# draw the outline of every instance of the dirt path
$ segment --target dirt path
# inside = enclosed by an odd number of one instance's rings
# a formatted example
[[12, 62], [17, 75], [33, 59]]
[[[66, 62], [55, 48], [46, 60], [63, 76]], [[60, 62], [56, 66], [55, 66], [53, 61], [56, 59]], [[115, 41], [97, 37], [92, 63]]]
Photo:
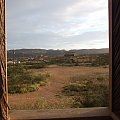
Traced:
[[92, 74], [98, 72], [96, 73], [106, 72], [106, 69], [104, 68], [100, 68], [102, 69], [95, 67], [96, 68], [82, 67], [62, 67], [54, 66], [50, 66], [50, 67], [39, 70], [32, 70], [33, 74], [37, 75], [38, 74], [42, 72], [46, 72], [50, 73], [51, 76], [47, 85], [45, 86], [40, 87], [38, 91], [22, 94], [19, 94], [9, 95], [9, 102], [11, 105], [14, 104], [25, 104], [27, 103], [36, 101], [38, 99], [44, 99], [49, 101], [54, 102], [60, 99], [57, 97], [56, 96], [61, 94], [61, 91], [64, 86], [70, 82], [70, 77], [77, 75], [83, 75], [87, 74], [85, 75], [92, 73]]

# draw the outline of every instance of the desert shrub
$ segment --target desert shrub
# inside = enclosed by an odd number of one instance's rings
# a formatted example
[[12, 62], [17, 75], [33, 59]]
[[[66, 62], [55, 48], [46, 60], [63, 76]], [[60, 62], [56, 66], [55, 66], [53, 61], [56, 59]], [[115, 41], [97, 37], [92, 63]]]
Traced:
[[31, 64], [24, 66], [28, 69], [39, 69], [47, 67], [46, 66], [46, 64], [44, 63], [31, 63]]
[[46, 85], [47, 81], [48, 75], [44, 74], [46, 75], [39, 74], [38, 76], [34, 76], [30, 75], [30, 73], [23, 67], [19, 65], [15, 65], [15, 66], [10, 68], [10, 69], [8, 68], [9, 73], [8, 76], [8, 92], [12, 94], [17, 93], [21, 93], [32, 92], [38, 90], [39, 86], [41, 86]]
[[108, 106], [109, 102], [108, 104], [109, 99], [108, 88], [109, 87], [105, 86], [101, 89], [103, 89], [101, 93], [97, 92], [99, 93], [91, 93], [93, 94], [87, 93], [81, 96], [74, 96], [73, 100], [74, 100], [72, 108], [73, 107], [79, 107], [77, 108], [86, 107], [104, 107]]
[[96, 61], [93, 61], [91, 65], [94, 66], [100, 66], [109, 65], [109, 54], [98, 54], [95, 60]]
[[45, 76], [41, 74], [39, 74], [39, 75], [34, 77], [34, 81], [32, 82], [37, 83], [38, 83], [38, 84], [42, 81], [46, 80], [46, 76]]
[[87, 91], [89, 90], [86, 89], [86, 85], [82, 84], [79, 84], [73, 83], [71, 84], [70, 84], [64, 87], [62, 92], [66, 95], [68, 96], [72, 96], [80, 94], [80, 92]]
[[88, 76], [82, 75], [84, 76], [79, 76], [79, 75], [71, 77], [70, 80], [71, 78], [71, 83], [63, 87], [63, 89], [62, 93], [66, 96], [72, 96], [73, 98], [73, 106], [71, 107], [99, 107], [108, 106], [109, 89], [108, 86], [108, 77], [107, 75], [103, 75], [97, 74], [96, 76], [92, 75], [86, 75]]
[[98, 76], [97, 79], [99, 81], [103, 81], [105, 78], [102, 76]]

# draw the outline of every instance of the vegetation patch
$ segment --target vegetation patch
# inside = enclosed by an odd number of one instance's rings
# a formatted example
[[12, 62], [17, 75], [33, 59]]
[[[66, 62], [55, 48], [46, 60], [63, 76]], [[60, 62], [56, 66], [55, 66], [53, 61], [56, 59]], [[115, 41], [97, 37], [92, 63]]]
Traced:
[[11, 108], [12, 109], [22, 110], [20, 109], [25, 110], [33, 110], [48, 109], [63, 109], [72, 107], [73, 100], [72, 99], [67, 97], [68, 98], [63, 98], [57, 101], [58, 100], [54, 101], [50, 101], [43, 98], [36, 99], [33, 103], [33, 101], [29, 101], [24, 104], [19, 104], [19, 105], [15, 103], [12, 103]]
[[47, 81], [50, 76], [48, 73], [44, 74], [40, 74], [37, 76], [32, 76], [22, 65], [18, 64], [17, 64], [13, 66], [9, 66], [8, 71], [8, 92], [12, 94], [17, 93], [23, 93], [32, 92], [38, 90], [39, 86], [41, 86], [46, 85]]
[[27, 69], [39, 69], [44, 68], [48, 65], [46, 63], [42, 62], [37, 62], [39, 63], [35, 62], [37, 63], [31, 62], [26, 62], [25, 64], [24, 62], [24, 67]]
[[89, 75], [90, 77], [83, 75], [85, 76], [73, 76], [71, 79], [71, 83], [63, 87], [63, 91], [62, 91], [65, 96], [71, 96], [73, 99], [73, 106], [71, 107], [103, 107], [108, 106], [109, 95], [108, 80], [108, 76], [104, 75], [102, 77], [98, 74], [95, 76]]

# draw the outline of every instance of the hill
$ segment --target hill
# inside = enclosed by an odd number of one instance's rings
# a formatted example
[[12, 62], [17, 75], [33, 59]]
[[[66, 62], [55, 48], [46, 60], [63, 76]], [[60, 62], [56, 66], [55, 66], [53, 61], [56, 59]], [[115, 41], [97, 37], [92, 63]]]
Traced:
[[79, 54], [83, 54], [81, 55], [86, 54], [98, 54], [105, 53], [109, 53], [109, 49], [107, 48], [104, 48], [100, 49], [82, 49], [76, 50], [78, 49], [74, 50], [58, 50], [48, 49], [50, 50], [42, 49], [23, 49], [9, 50], [7, 51], [8, 55], [8, 58], [13, 58], [13, 53], [15, 57], [15, 58], [26, 57], [37, 57], [42, 55], [47, 56], [61, 56], [65, 54], [67, 52], [73, 52], [79, 55]]

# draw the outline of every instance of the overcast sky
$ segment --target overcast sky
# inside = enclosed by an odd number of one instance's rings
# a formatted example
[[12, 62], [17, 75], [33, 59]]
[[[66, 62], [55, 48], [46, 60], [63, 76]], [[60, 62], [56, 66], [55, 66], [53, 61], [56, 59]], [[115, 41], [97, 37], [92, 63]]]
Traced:
[[108, 48], [109, 45], [108, 40], [108, 0], [7, 0], [7, 37], [8, 49], [31, 48], [35, 48], [56, 49], [80, 49], [101, 48]]

